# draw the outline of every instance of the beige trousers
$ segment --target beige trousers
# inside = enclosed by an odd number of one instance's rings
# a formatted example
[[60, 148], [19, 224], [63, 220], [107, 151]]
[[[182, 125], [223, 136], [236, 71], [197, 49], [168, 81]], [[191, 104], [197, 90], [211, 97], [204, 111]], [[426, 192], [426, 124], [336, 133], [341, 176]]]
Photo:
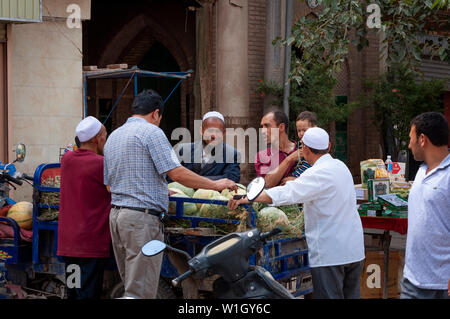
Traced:
[[127, 209], [122, 209], [112, 208], [110, 214], [110, 229], [113, 248], [118, 269], [124, 285], [125, 291], [124, 297], [128, 297], [146, 299], [155, 299], [157, 294], [160, 273], [163, 255], [162, 253], [152, 257], [144, 256], [141, 252], [141, 247], [151, 240], [164, 240], [163, 230], [163, 226], [158, 217], [138, 211]]

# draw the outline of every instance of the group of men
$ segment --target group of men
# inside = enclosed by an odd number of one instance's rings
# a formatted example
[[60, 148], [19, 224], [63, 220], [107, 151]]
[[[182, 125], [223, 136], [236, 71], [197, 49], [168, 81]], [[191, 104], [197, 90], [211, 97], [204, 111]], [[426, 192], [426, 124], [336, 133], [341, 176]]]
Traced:
[[[132, 114], [125, 124], [115, 130], [106, 139], [106, 129], [96, 118], [86, 117], [76, 128], [77, 138], [81, 144], [78, 150], [66, 153], [61, 160], [61, 194], [58, 239], [58, 253], [67, 264], [79, 264], [81, 271], [81, 287], [68, 289], [68, 298], [101, 298], [104, 265], [111, 254], [111, 245], [119, 272], [125, 288], [125, 297], [138, 298], [156, 298], [163, 254], [148, 258], [140, 253], [141, 246], [153, 239], [164, 240], [161, 216], [167, 211], [169, 191], [167, 187], [168, 181], [176, 181], [188, 187], [218, 190], [235, 189], [240, 177], [240, 153], [223, 141], [225, 125], [224, 117], [219, 112], [209, 112], [204, 115], [201, 130], [202, 140], [180, 145], [175, 152], [159, 125], [164, 108], [162, 98], [154, 90], [146, 90], [137, 95], [132, 105]], [[282, 111], [270, 111], [261, 120], [262, 134], [269, 147], [259, 152], [255, 159], [255, 169], [258, 176], [264, 177], [267, 189], [255, 200], [277, 206], [303, 202], [305, 210], [305, 230], [315, 298], [359, 298], [360, 276], [365, 256], [363, 230], [357, 209], [353, 178], [346, 165], [329, 154], [331, 144], [328, 133], [317, 125], [317, 116], [311, 112], [301, 112], [296, 120], [298, 142], [290, 141], [288, 135], [288, 118]], [[447, 297], [446, 283], [450, 276], [450, 195], [450, 157], [448, 151], [448, 124], [441, 113], [424, 113], [411, 121], [410, 148], [416, 160], [425, 161], [418, 173], [410, 194], [409, 224], [402, 298]], [[248, 203], [247, 198], [228, 202], [229, 209], [235, 209], [238, 205]]]

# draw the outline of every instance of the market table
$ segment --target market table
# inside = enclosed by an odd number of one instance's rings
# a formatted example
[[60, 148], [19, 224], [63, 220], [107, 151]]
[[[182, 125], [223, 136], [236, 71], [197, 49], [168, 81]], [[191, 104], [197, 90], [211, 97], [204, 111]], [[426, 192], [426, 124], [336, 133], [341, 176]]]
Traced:
[[362, 223], [363, 228], [367, 228], [380, 229], [384, 230], [383, 237], [384, 264], [384, 276], [383, 295], [383, 299], [387, 299], [388, 295], [388, 277], [389, 257], [390, 239], [391, 241], [390, 231], [395, 231], [403, 235], [407, 233], [408, 218], [404, 218], [384, 217], [360, 216]]

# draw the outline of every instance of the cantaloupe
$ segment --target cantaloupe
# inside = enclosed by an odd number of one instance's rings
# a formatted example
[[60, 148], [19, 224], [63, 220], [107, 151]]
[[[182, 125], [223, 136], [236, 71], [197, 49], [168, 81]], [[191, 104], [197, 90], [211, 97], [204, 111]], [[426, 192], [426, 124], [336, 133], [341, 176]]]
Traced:
[[[202, 189], [199, 189], [194, 193], [193, 198], [202, 199], [211, 199], [214, 197], [221, 196], [221, 195], [218, 191]], [[201, 209], [202, 203], [197, 203], [197, 208], [200, 209]]]
[[23, 201], [24, 202], [19, 202], [13, 205], [9, 210], [6, 216], [16, 221], [19, 226], [20, 227], [28, 230], [32, 229], [33, 204], [29, 202]]

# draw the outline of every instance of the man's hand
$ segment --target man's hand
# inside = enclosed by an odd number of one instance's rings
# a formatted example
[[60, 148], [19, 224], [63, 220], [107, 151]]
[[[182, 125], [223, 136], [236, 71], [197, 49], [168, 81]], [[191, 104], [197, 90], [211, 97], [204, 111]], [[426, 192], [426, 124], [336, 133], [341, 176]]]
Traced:
[[296, 177], [290, 176], [283, 178], [280, 183], [281, 186], [285, 185], [287, 181], [291, 181], [296, 179]]
[[297, 149], [297, 150], [290, 154], [287, 158], [290, 164], [291, 163], [298, 162], [296, 161], [300, 160], [298, 159], [303, 157], [303, 149]]
[[247, 198], [248, 197], [245, 197], [238, 200], [234, 200], [233, 198], [230, 199], [227, 205], [227, 207], [231, 210], [235, 210], [239, 205], [244, 204], [248, 204], [249, 202]]
[[235, 182], [230, 180], [226, 178], [224, 178], [216, 181], [215, 180], [216, 187], [215, 191], [216, 190], [220, 192], [221, 191], [224, 189], [228, 189], [232, 191], [236, 191], [237, 190], [237, 186]]

